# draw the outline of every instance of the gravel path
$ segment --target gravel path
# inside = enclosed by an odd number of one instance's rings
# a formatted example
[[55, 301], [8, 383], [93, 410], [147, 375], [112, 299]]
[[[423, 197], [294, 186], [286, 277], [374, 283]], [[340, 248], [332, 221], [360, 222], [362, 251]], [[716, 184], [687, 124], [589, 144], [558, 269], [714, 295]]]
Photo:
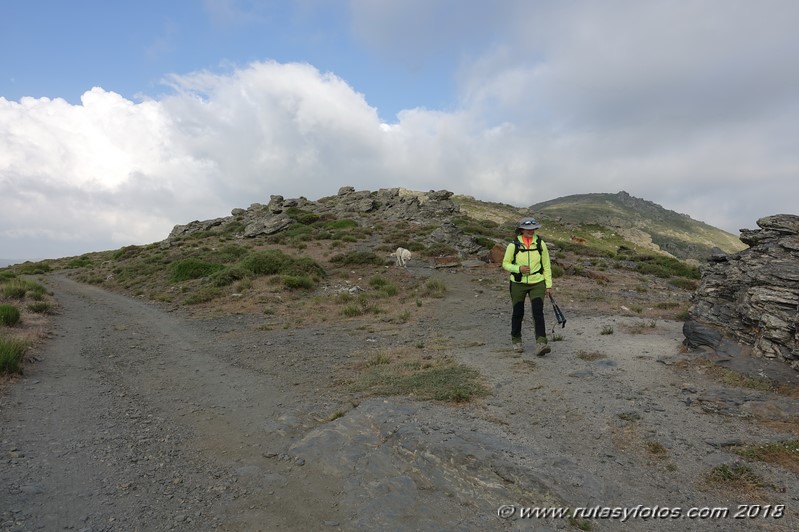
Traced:
[[[287, 430], [270, 432], [267, 420], [290, 417], [302, 400], [291, 394], [292, 383], [279, 376], [238, 368], [222, 358], [213, 327], [231, 329], [234, 325], [214, 325], [182, 319], [141, 302], [61, 278], [52, 278], [51, 285], [63, 308], [53, 338], [39, 355], [40, 361], [29, 375], [2, 397], [2, 455], [9, 457], [0, 474], [3, 492], [0, 508], [2, 530], [122, 530], [211, 529], [223, 524], [226, 529], [253, 530], [269, 522], [269, 528], [315, 528], [321, 517], [294, 498], [275, 493], [291, 483], [285, 476], [296, 464], [276, 460], [272, 449], [284, 448]], [[336, 512], [326, 508], [324, 517]]]
[[[355, 321], [270, 331], [257, 326], [264, 317], [242, 316], [198, 319], [53, 275], [47, 280], [62, 308], [53, 334], [26, 377], [0, 395], [0, 530], [559, 530], [576, 529], [568, 519], [497, 519], [498, 506], [720, 507], [736, 510], [739, 504], [787, 505], [783, 519], [693, 520], [593, 519], [591, 530], [796, 530], [799, 486], [796, 473], [763, 464], [752, 464], [769, 485], [757, 491], [736, 492], [707, 486], [701, 478], [713, 466], [734, 461], [729, 445], [788, 438], [792, 435], [743, 416], [753, 404], [777, 405], [776, 399], [724, 389], [704, 375], [679, 371], [672, 363], [679, 358], [681, 323], [660, 320], [642, 330], [640, 318], [582, 314], [561, 301], [569, 321], [548, 357], [514, 356], [509, 346], [507, 289], [494, 270], [437, 270], [416, 265], [411, 275], [440, 277], [450, 289], [447, 297], [429, 308], [423, 321], [372, 330]], [[459, 361], [481, 370], [494, 395], [464, 406], [375, 398], [354, 402], [334, 384], [357, 350], [417, 344], [421, 341], [442, 345]], [[734, 415], [713, 414], [707, 406], [726, 397]], [[612, 326], [613, 335], [599, 333]]]

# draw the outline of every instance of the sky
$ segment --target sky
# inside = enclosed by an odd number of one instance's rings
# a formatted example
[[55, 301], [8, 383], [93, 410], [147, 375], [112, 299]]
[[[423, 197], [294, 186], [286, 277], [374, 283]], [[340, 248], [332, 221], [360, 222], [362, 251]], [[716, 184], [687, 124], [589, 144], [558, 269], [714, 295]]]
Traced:
[[569, 0], [119, 0], [1, 0], [0, 35], [0, 258], [31, 260], [65, 257], [164, 240], [175, 225], [226, 216], [234, 209], [269, 201], [271, 195], [314, 200], [335, 194], [343, 185], [362, 190], [402, 187], [420, 191], [443, 190], [521, 207], [572, 194], [624, 191], [735, 234], [768, 214], [799, 214], [799, 2], [792, 0]]

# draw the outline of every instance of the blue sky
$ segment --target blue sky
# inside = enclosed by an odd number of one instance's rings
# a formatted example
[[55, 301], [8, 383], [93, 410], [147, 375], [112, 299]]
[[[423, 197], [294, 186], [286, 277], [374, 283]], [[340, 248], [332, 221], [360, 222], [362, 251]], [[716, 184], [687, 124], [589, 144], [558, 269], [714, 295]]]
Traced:
[[[370, 95], [369, 102], [389, 121], [402, 109], [416, 107], [445, 108], [451, 100], [454, 85], [452, 76], [460, 45], [456, 42], [440, 43], [428, 53], [409, 53], [371, 48], [353, 32], [349, 3], [335, 0], [269, 1], [194, 0], [118, 2], [95, 0], [75, 2], [30, 0], [10, 2], [12, 15], [4, 18], [0, 40], [4, 50], [17, 50], [1, 57], [4, 76], [0, 83], [0, 94], [11, 101], [25, 96], [62, 98], [71, 103], [80, 103], [80, 96], [95, 85], [135, 100], [140, 95], [155, 97], [168, 91], [161, 81], [169, 73], [183, 74], [201, 70], [224, 72], [257, 61], [271, 60], [283, 63], [310, 63], [323, 72], [333, 72], [349, 82], [356, 91]], [[441, 6], [454, 7], [458, 2], [441, 2]]]
[[789, 0], [607, 1], [463, 0], [238, 0], [108, 1], [5, 0], [0, 33], [0, 258], [51, 258], [159, 241], [177, 224], [223, 216], [273, 195], [319, 199], [348, 184], [364, 191], [392, 187], [453, 192], [523, 206], [570, 194], [625, 191], [734, 233], [768, 214], [797, 213], [799, 161], [799, 3]]

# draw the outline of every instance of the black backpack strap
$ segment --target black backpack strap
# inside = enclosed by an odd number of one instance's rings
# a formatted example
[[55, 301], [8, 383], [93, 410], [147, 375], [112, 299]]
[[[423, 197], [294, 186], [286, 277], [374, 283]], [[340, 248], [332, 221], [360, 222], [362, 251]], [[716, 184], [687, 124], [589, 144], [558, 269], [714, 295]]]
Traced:
[[[540, 266], [539, 270], [535, 272], [531, 272], [530, 274], [541, 274], [544, 270], [543, 265], [542, 244], [542, 240], [540, 236], [536, 235], [536, 250], [539, 254], [540, 258]], [[513, 243], [515, 247], [513, 257], [512, 264], [516, 264], [516, 257], [522, 247], [522, 243], [518, 241], [518, 238], [513, 240]]]
[[518, 240], [515, 240], [511, 243], [513, 243], [515, 248], [514, 251], [513, 257], [512, 264], [516, 264], [516, 258], [520, 250], [521, 244]]

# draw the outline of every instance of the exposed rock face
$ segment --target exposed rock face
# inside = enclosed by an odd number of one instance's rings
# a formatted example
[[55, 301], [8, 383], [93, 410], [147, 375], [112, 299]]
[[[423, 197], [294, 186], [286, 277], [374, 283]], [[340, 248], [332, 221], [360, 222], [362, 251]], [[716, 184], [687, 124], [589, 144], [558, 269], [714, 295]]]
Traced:
[[273, 216], [260, 217], [248, 224], [245, 228], [243, 235], [245, 237], [253, 237], [262, 234], [267, 235], [274, 234], [284, 229], [293, 223], [292, 219], [285, 215], [281, 214], [277, 214]]
[[217, 218], [212, 220], [200, 221], [194, 221], [184, 225], [176, 225], [170, 233], [168, 238], [173, 238], [190, 234], [209, 230], [219, 226], [226, 222], [228, 218]]
[[465, 235], [449, 221], [460, 211], [458, 205], [451, 200], [452, 192], [446, 190], [423, 192], [417, 192], [401, 188], [381, 189], [377, 191], [357, 191], [349, 185], [339, 189], [337, 195], [312, 201], [305, 198], [287, 199], [279, 195], [272, 195], [267, 206], [256, 202], [246, 209], [237, 208], [232, 210], [231, 216], [202, 222], [198, 221], [176, 226], [161, 246], [168, 247], [177, 239], [199, 232], [217, 228], [225, 230], [234, 223], [241, 227], [232, 232], [239, 237], [247, 238], [278, 233], [296, 222], [289, 209], [299, 209], [323, 217], [352, 219], [363, 225], [388, 222], [409, 221], [420, 224], [441, 224], [429, 237], [430, 243], [446, 243], [457, 249], [463, 255], [478, 253], [482, 248], [472, 237]]
[[760, 230], [742, 230], [740, 239], [751, 248], [728, 256], [715, 254], [702, 269], [702, 282], [693, 297], [693, 305], [683, 329], [688, 347], [707, 347], [727, 356], [750, 352], [754, 355], [782, 360], [799, 371], [799, 216], [782, 214], [766, 217], [757, 221]]

